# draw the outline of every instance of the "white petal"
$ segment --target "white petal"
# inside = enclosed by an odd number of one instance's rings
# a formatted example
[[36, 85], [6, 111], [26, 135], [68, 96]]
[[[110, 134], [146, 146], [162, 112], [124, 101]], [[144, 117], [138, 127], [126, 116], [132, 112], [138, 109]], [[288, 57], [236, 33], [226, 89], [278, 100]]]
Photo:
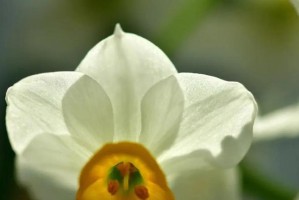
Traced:
[[32, 199], [37, 200], [75, 200], [76, 188], [69, 187], [62, 184], [57, 180], [52, 180], [52, 176], [46, 173], [42, 172], [37, 168], [27, 163], [23, 160], [19, 158], [17, 162], [17, 176], [18, 180], [22, 185], [28, 189], [29, 194]]
[[254, 139], [258, 141], [261, 140], [269, 139], [273, 139], [281, 137], [295, 137], [299, 135], [299, 103], [298, 103], [270, 113], [257, 119], [255, 124], [254, 127]]
[[142, 129], [140, 137], [140, 142], [144, 144], [154, 155], [158, 155], [164, 150], [168, 148], [174, 141], [177, 135], [181, 118], [183, 112], [184, 104], [184, 97], [181, 89], [175, 77], [172, 76], [159, 82], [150, 89], [146, 94], [142, 101]]
[[227, 82], [217, 78], [209, 76], [196, 74], [179, 74], [178, 78], [185, 95], [185, 109], [179, 135], [173, 147], [167, 152], [159, 158], [159, 162], [167, 162], [167, 160], [186, 155], [190, 156], [194, 159], [198, 158], [198, 162], [207, 161], [214, 165], [222, 167], [228, 167], [236, 165], [240, 161], [247, 151], [251, 143], [252, 137], [252, 128], [256, 114], [256, 105], [253, 97], [241, 84], [234, 82]]
[[80, 64], [77, 70], [89, 75], [99, 82], [109, 97], [112, 103], [115, 120], [115, 140], [131, 140], [136, 141], [140, 132], [141, 127], [140, 114], [140, 101], [150, 87], [162, 79], [167, 77], [172, 74], [177, 73], [172, 63], [160, 49], [148, 41], [136, 35], [122, 32], [118, 24], [113, 35], [102, 41], [93, 48], [90, 51]]
[[62, 112], [62, 104], [61, 106], [62, 99], [65, 93], [73, 83], [80, 79], [83, 75], [82, 73], [74, 72], [60, 72], [58, 73], [49, 73], [36, 75], [25, 78], [8, 89], [6, 96], [6, 100], [8, 105], [7, 109], [6, 120], [10, 141], [14, 150], [19, 154], [25, 148], [32, 138], [41, 133], [46, 132], [56, 134], [67, 134], [68, 132], [63, 119]]
[[[72, 137], [67, 135], [63, 136], [58, 136], [51, 134], [40, 134], [34, 138], [28, 146], [18, 158], [18, 177], [21, 183], [29, 187], [29, 189], [35, 198], [42, 200], [54, 199], [61, 200], [74, 199], [80, 173], [83, 166], [92, 154], [88, 150], [77, 143]], [[50, 192], [54, 192], [52, 196]]]
[[240, 200], [240, 187], [238, 174], [237, 170], [233, 168], [234, 169], [224, 170], [200, 171], [202, 170], [195, 171], [191, 171], [181, 174], [174, 175], [174, 177], [169, 177], [170, 181], [170, 186], [175, 195], [176, 200], [221, 200], [219, 199], [228, 200]]
[[[165, 152], [169, 155], [165, 154], [157, 158], [160, 164], [160, 166], [164, 169], [162, 170], [168, 173], [168, 174], [183, 173], [197, 169], [206, 170], [210, 170], [215, 168], [211, 163], [211, 157], [212, 157], [210, 152], [206, 150], [200, 150], [190, 153], [182, 155], [175, 155], [178, 154], [174, 151], [172, 155], [171, 152]], [[176, 148], [175, 151], [177, 151]]]
[[90, 77], [85, 76], [72, 85], [65, 95], [63, 99], [62, 107], [63, 109], [63, 115], [68, 128], [71, 133], [82, 141], [84, 140], [85, 144], [90, 150], [95, 151], [100, 147], [102, 143], [113, 140], [113, 118], [112, 107], [110, 101], [108, 97], [100, 85]]

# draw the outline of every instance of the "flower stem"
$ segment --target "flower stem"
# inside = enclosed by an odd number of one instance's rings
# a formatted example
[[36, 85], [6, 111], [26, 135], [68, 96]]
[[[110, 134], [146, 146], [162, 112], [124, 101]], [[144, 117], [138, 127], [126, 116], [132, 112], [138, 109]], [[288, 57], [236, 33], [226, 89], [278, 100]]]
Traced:
[[292, 190], [283, 186], [278, 183], [268, 179], [264, 176], [260, 174], [257, 170], [253, 170], [252, 167], [248, 166], [249, 165], [244, 163], [244, 162], [240, 164], [240, 166], [243, 182], [243, 188], [245, 193], [247, 193], [257, 195], [263, 199], [264, 200], [292, 200], [294, 199], [296, 195], [296, 191], [292, 191]]
[[156, 40], [168, 54], [171, 54], [184, 40], [197, 26], [200, 21], [206, 16], [206, 14], [214, 8], [220, 0], [189, 0], [182, 3], [184, 3], [176, 13], [168, 19], [167, 23], [162, 27], [157, 36]]

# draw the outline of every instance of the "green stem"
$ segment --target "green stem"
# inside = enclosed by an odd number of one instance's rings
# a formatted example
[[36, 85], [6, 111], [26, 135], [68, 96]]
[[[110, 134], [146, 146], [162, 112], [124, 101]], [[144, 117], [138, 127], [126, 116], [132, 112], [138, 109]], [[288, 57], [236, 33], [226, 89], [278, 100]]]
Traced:
[[268, 179], [255, 170], [252, 170], [251, 167], [244, 163], [240, 163], [240, 167], [242, 175], [244, 192], [257, 195], [263, 199], [264, 200], [294, 200], [294, 199], [296, 195], [296, 191], [292, 191], [292, 190], [278, 184]]
[[180, 8], [180, 10], [171, 17], [159, 32], [159, 34], [156, 38], [156, 40], [159, 45], [163, 49], [170, 55], [184, 40], [197, 26], [198, 28], [198, 23], [205, 17], [208, 12], [212, 10], [221, 0], [189, 0], [184, 2], [184, 4]]

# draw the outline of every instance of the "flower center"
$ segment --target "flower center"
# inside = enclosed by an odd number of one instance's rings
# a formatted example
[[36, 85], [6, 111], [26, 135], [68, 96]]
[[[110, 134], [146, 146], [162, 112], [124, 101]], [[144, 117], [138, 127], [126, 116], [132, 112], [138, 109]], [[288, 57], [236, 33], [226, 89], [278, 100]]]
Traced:
[[147, 188], [142, 184], [144, 183], [143, 178], [138, 169], [132, 163], [128, 162], [121, 162], [111, 168], [111, 171], [108, 177], [108, 184], [107, 188], [108, 192], [112, 195], [115, 195], [121, 189], [123, 193], [127, 193], [134, 188], [135, 188], [135, 192], [136, 196], [140, 197], [140, 199], [147, 199], [148, 197], [148, 192], [146, 196], [146, 192], [141, 192], [143, 191], [147, 191]]
[[77, 195], [77, 200], [100, 200], [98, 199], [109, 200], [174, 200], [173, 194], [168, 187], [164, 174], [155, 160], [147, 150], [140, 144], [128, 142], [122, 142], [120, 143], [106, 144], [91, 158], [84, 167], [80, 176], [80, 186]]

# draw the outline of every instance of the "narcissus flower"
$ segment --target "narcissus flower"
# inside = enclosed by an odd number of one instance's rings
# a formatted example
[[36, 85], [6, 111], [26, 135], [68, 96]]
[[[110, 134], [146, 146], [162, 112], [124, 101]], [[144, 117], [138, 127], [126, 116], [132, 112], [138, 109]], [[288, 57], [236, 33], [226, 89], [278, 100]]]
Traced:
[[252, 139], [253, 122], [256, 115], [256, 106], [253, 96], [241, 84], [234, 82], [227, 82], [211, 76], [187, 73], [178, 73], [170, 61], [161, 50], [148, 41], [136, 35], [124, 33], [117, 24], [114, 34], [93, 47], [74, 72], [60, 72], [40, 74], [28, 77], [17, 83], [8, 90], [6, 99], [8, 104], [6, 120], [11, 144], [17, 155], [17, 171], [20, 182], [28, 187], [34, 197], [40, 200], [94, 200], [98, 199], [125, 200], [173, 200], [196, 200], [227, 199], [232, 200], [238, 198], [238, 188], [236, 172], [232, 169], [242, 158], [248, 149]]

